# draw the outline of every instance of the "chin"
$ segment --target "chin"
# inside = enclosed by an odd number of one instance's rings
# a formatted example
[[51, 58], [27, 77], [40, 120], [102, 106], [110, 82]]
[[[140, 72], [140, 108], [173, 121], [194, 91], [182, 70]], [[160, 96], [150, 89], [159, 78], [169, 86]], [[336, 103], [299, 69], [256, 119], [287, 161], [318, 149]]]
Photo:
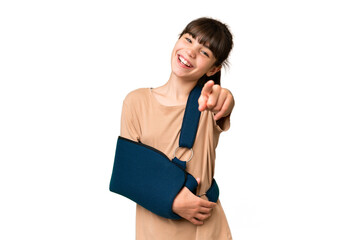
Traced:
[[172, 66], [172, 74], [177, 77], [179, 78], [183, 78], [184, 80], [191, 81], [195, 81], [193, 80], [198, 79], [197, 77], [190, 73], [185, 71], [179, 67], [178, 68], [175, 64], [175, 66]]

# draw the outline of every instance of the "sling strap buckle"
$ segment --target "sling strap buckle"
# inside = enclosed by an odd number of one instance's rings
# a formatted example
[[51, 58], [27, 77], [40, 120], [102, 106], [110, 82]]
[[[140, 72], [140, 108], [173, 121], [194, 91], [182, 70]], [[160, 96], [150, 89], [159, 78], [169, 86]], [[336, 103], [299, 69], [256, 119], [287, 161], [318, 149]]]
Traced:
[[[191, 155], [189, 159], [184, 162], [189, 162], [192, 158], [194, 153], [192, 148], [190, 148], [191, 152]], [[174, 158], [176, 158], [176, 153], [179, 148], [182, 148], [180, 146], [176, 148], [174, 152]]]

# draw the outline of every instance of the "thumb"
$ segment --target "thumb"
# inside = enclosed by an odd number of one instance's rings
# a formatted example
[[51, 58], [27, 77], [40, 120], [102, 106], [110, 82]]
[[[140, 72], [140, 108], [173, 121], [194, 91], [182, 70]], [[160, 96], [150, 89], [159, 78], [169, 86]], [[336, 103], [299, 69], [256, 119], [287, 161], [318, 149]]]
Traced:
[[196, 180], [199, 186], [200, 182], [200, 178], [196, 178]]

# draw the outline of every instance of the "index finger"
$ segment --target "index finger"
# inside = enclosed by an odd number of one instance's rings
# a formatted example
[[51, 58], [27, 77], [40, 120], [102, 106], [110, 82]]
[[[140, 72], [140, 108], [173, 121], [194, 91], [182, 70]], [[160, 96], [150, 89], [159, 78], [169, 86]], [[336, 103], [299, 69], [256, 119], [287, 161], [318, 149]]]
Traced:
[[214, 84], [214, 81], [210, 80], [207, 82], [206, 83], [202, 89], [201, 95], [206, 94], [204, 95], [208, 95], [212, 92], [212, 88]]

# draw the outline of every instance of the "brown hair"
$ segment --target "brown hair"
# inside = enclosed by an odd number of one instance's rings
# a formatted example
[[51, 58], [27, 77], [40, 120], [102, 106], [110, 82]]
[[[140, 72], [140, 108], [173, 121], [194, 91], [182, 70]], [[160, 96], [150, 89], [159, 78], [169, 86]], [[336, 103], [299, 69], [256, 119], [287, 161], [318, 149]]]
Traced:
[[[190, 34], [193, 38], [197, 39], [200, 44], [207, 45], [214, 55], [216, 59], [215, 66], [219, 66], [223, 65], [228, 66], [228, 62], [227, 59], [233, 46], [233, 41], [232, 35], [227, 25], [217, 20], [210, 18], [203, 17], [192, 21], [185, 28], [180, 35], [179, 38], [186, 33]], [[198, 84], [203, 85], [209, 80], [214, 80], [215, 84], [220, 84], [221, 71], [218, 71], [217, 73], [209, 77], [205, 75], [199, 79]]]

